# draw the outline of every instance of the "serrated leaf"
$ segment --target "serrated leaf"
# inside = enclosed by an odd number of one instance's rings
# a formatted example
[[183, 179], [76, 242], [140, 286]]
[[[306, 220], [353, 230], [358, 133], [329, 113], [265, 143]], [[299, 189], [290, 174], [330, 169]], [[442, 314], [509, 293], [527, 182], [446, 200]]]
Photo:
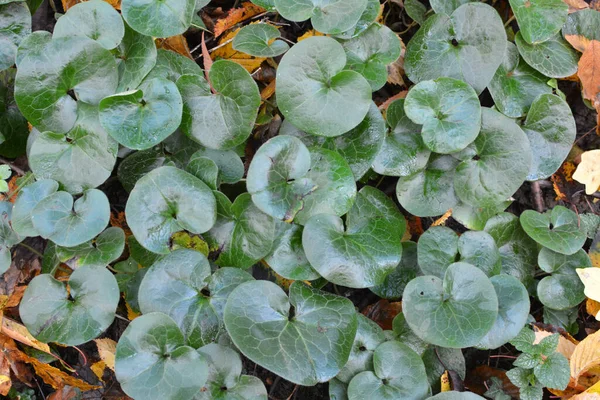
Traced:
[[387, 275], [382, 284], [369, 288], [374, 293], [383, 298], [396, 300], [401, 298], [406, 285], [414, 278], [422, 274], [417, 261], [417, 244], [409, 241], [401, 243], [403, 248], [401, 260], [394, 270]]
[[274, 26], [267, 24], [253, 24], [244, 27], [239, 31], [233, 40], [232, 46], [234, 50], [246, 53], [256, 57], [276, 57], [286, 52], [290, 48], [288, 44], [282, 40], [278, 40], [281, 36], [279, 30]]
[[159, 0], [123, 0], [121, 4], [121, 9], [123, 17], [129, 26], [138, 32], [148, 36], [159, 37], [168, 37], [178, 35], [184, 33], [191, 24], [195, 9], [196, 0], [171, 0], [167, 3]]
[[29, 236], [39, 236], [38, 232], [34, 227], [31, 218], [31, 214], [36, 205], [44, 198], [58, 191], [59, 186], [56, 181], [48, 179], [42, 179], [25, 187], [20, 190], [12, 210], [12, 228], [20, 235], [24, 237]]
[[578, 217], [574, 212], [562, 206], [555, 206], [552, 210], [542, 214], [532, 210], [527, 210], [522, 213], [520, 219], [521, 224], [526, 233], [533, 239], [541, 245], [559, 253], [569, 255], [576, 253], [583, 245], [586, 239], [586, 236], [579, 226]]
[[536, 377], [544, 387], [546, 387], [560, 390], [564, 390], [568, 385], [570, 376], [569, 369], [569, 362], [561, 353], [553, 353], [546, 358], [541, 365], [535, 366], [534, 371]]
[[10, 2], [6, 4], [0, 4], [0, 71], [11, 67], [15, 62], [18, 46], [25, 37], [31, 33], [32, 27], [31, 15], [27, 5], [23, 2]]
[[515, 37], [515, 42], [520, 54], [529, 65], [546, 76], [553, 78], [562, 78], [570, 76], [577, 72], [578, 56], [576, 52], [562, 37], [559, 32], [544, 42], [535, 44], [530, 44], [525, 41], [519, 31]]
[[287, 20], [300, 22], [310, 18], [313, 26], [318, 32], [333, 34], [338, 34], [346, 31], [353, 27], [359, 20], [363, 12], [367, 6], [367, 0], [334, 0], [323, 3], [316, 0], [274, 0], [275, 9]]
[[148, 73], [153, 69], [157, 62], [157, 51], [155, 43], [152, 37], [143, 35], [137, 32], [125, 24], [123, 38], [117, 49], [119, 57], [117, 59], [118, 64], [119, 80], [116, 92], [123, 92], [136, 89], [140, 84]]
[[544, 42], [560, 31], [567, 18], [568, 10], [568, 5], [561, 0], [509, 0], [511, 8], [517, 20], [520, 29], [519, 31], [525, 41], [530, 44], [534, 44]]

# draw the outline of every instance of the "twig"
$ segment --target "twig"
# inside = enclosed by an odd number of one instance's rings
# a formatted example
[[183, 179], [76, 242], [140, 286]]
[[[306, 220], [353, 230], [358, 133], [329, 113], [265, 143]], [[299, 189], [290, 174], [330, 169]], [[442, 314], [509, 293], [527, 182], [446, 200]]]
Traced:
[[17, 173], [18, 175], [23, 176], [27, 173], [22, 169], [16, 166], [12, 163], [5, 159], [0, 157], [0, 163], [8, 165], [11, 169]]
[[504, 25], [505, 28], [507, 28], [510, 24], [511, 23], [515, 20], [515, 15], [512, 16], [508, 19]]
[[38, 251], [32, 247], [23, 243], [24, 242], [21, 242], [17, 244], [19, 245], [36, 255], [42, 258], [43, 258], [43, 254]]
[[544, 210], [544, 205], [542, 197], [542, 193], [539, 182], [535, 181], [531, 183], [531, 185], [532, 193], [534, 198], [535, 206], [538, 212], [542, 213]]

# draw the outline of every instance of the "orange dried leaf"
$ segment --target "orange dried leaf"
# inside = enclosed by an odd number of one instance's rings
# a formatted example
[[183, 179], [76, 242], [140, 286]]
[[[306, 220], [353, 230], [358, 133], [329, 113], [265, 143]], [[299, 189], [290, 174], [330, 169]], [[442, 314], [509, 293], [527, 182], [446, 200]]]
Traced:
[[276, 84], [276, 80], [272, 80], [264, 89], [262, 89], [260, 94], [262, 101], [267, 100], [271, 97], [272, 97], [275, 92]]
[[[566, 332], [559, 332], [559, 343], [556, 350], [563, 355], [568, 359], [570, 359], [573, 353], [579, 342]], [[538, 344], [544, 338], [552, 335], [557, 332], [551, 332], [541, 328], [540, 326], [534, 325], [535, 337], [534, 344]]]
[[571, 13], [587, 8], [589, 8], [589, 5], [584, 1], [586, 0], [563, 0], [563, 2], [569, 6], [569, 8], [568, 12]]
[[177, 35], [172, 37], [164, 38], [159, 38], [155, 40], [157, 48], [160, 48], [172, 51], [184, 56], [193, 60], [193, 56], [191, 55], [190, 50], [188, 46], [186, 38], [182, 35]]
[[406, 96], [408, 92], [404, 90], [391, 97], [387, 99], [381, 104], [378, 106], [379, 110], [384, 111], [386, 111], [390, 104], [394, 101], [400, 99], [404, 99]]
[[233, 39], [237, 34], [241, 28], [227, 34], [219, 41], [222, 46], [213, 51], [211, 55], [212, 60], [220, 59], [227, 59], [239, 64], [251, 73], [258, 69], [262, 63], [267, 58], [260, 58], [251, 56], [245, 53], [234, 50], [232, 44]]
[[595, 105], [597, 101], [597, 97], [600, 92], [600, 41], [592, 40], [586, 47], [584, 52], [578, 63], [578, 75], [582, 84], [583, 96]]
[[449, 209], [449, 210], [442, 215], [442, 216], [435, 221], [433, 222], [432, 226], [436, 226], [445, 225], [445, 224], [448, 219], [452, 214], [452, 209]]
[[243, 2], [240, 8], [232, 9], [228, 13], [225, 17], [218, 20], [215, 25], [214, 32], [215, 37], [219, 36], [224, 32], [237, 24], [255, 16], [262, 13], [266, 12], [265, 9], [250, 2]]
[[297, 38], [297, 42], [299, 42], [310, 37], [317, 36], [325, 36], [324, 34], [313, 29], [307, 30], [304, 34]]
[[[81, 2], [81, 0], [61, 0], [61, 2], [63, 6], [64, 11], [67, 11], [68, 9]], [[121, 10], [121, 0], [103, 0], [108, 3], [112, 6], [117, 10]]]
[[362, 314], [374, 321], [385, 330], [392, 330], [392, 321], [402, 310], [402, 302], [390, 302], [385, 299], [380, 299], [377, 303], [367, 306], [362, 312]]
[[21, 343], [52, 355], [52, 353], [49, 346], [45, 343], [39, 341], [32, 336], [29, 332], [26, 327], [11, 319], [4, 317], [1, 323], [1, 332], [5, 335]]
[[140, 316], [141, 314], [141, 313], [134, 311], [129, 304], [130, 303], [125, 302], [127, 313], [127, 318], [131, 321]]
[[101, 360], [91, 365], [90, 368], [99, 380], [102, 380], [102, 378], [104, 374], [104, 370], [105, 370], [107, 366], [104, 361]]
[[591, 369], [600, 366], [600, 331], [588, 336], [577, 345], [570, 359], [570, 365], [571, 377], [577, 382], [582, 374]]

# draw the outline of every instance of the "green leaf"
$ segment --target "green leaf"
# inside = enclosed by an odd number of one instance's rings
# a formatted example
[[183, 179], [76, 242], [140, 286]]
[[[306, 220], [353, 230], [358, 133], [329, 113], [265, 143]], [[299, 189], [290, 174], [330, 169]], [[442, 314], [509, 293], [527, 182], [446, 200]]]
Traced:
[[562, 78], [570, 76], [576, 73], [578, 68], [578, 54], [565, 39], [558, 33], [543, 43], [530, 44], [525, 41], [519, 31], [515, 37], [515, 42], [520, 54], [529, 65], [544, 75], [553, 78]]
[[600, 40], [600, 34], [596, 28], [600, 22], [600, 13], [597, 9], [587, 8], [568, 14], [566, 21], [562, 28], [562, 34], [579, 52], [584, 52], [590, 40]]
[[325, 382], [337, 375], [349, 358], [357, 328], [357, 319], [353, 304], [347, 299], [314, 289], [299, 282], [292, 283], [289, 290], [289, 298], [279, 286], [269, 281], [254, 281], [241, 284], [231, 294], [226, 305], [224, 315], [225, 326], [234, 343], [246, 357], [285, 379], [295, 383], [310, 386], [320, 382]]
[[4, 70], [14, 65], [17, 53], [17, 49], [22, 40], [31, 33], [32, 25], [31, 14], [25, 2], [13, 2], [6, 4], [0, 4], [0, 70]]
[[482, 231], [469, 231], [462, 234], [458, 241], [458, 251], [461, 256], [460, 261], [468, 263], [479, 268], [489, 277], [499, 274], [501, 271], [501, 259], [500, 254], [493, 237], [486, 232]]
[[73, 36], [85, 36], [97, 42], [106, 49], [111, 50], [117, 47], [121, 42], [125, 33], [123, 20], [118, 12], [111, 5], [104, 1], [98, 0], [94, 0], [75, 4], [61, 17], [57, 21], [53, 31], [53, 38], [57, 38]]
[[130, 27], [140, 33], [148, 36], [164, 38], [181, 34], [185, 32], [191, 24], [195, 9], [195, 0], [171, 0], [167, 3], [160, 0], [124, 0], [121, 5], [122, 16]]
[[344, 32], [334, 35], [333, 36], [339, 39], [349, 39], [353, 37], [357, 36], [367, 29], [370, 25], [374, 23], [379, 15], [380, 9], [380, 4], [379, 0], [367, 0], [367, 6], [357, 23], [351, 28]]
[[531, 163], [531, 151], [527, 137], [518, 125], [511, 119], [491, 109], [483, 108], [482, 113], [482, 124], [480, 133], [473, 143], [473, 149], [478, 156], [464, 161], [457, 167], [454, 179], [454, 186], [457, 196], [465, 203], [473, 206], [488, 207], [505, 201], [517, 191], [527, 176]]
[[18, 108], [14, 98], [14, 86], [16, 69], [11, 68], [0, 72], [0, 155], [9, 158], [15, 158], [25, 153], [27, 139], [29, 132], [27, 121], [23, 116]]
[[205, 388], [209, 390], [202, 391], [194, 397], [194, 400], [210, 400], [214, 399], [231, 400], [266, 400], [268, 395], [265, 386], [257, 376], [242, 375], [242, 361], [238, 353], [234, 349], [216, 344], [209, 344], [197, 350], [208, 362], [209, 368], [208, 377]]
[[346, 229], [341, 218], [334, 215], [323, 214], [314, 216], [307, 222], [302, 235], [302, 241], [306, 256], [313, 268], [322, 276], [330, 282], [347, 287], [364, 288], [382, 284], [386, 276], [395, 269], [401, 259], [402, 251], [401, 239], [406, 225], [404, 218], [399, 212], [395, 204], [381, 191], [366, 185], [358, 194], [354, 205], [346, 217]]
[[421, 217], [441, 215], [455, 206], [458, 202], [455, 192], [454, 184], [455, 178], [455, 169], [459, 162], [454, 157], [447, 155], [434, 155], [430, 160], [425, 169], [408, 176], [399, 178], [396, 189], [396, 194], [399, 202], [409, 213]]
[[521, 368], [514, 368], [506, 372], [506, 374], [510, 381], [516, 386], [522, 389], [526, 387], [530, 384], [531, 380], [531, 376], [533, 371]]
[[394, 101], [389, 105], [386, 113], [387, 121], [390, 129], [383, 142], [383, 144], [373, 163], [372, 167], [374, 171], [382, 175], [391, 176], [409, 176], [425, 168], [429, 159], [431, 152], [425, 145], [421, 133], [421, 127], [412, 122], [406, 115], [404, 108], [405, 99], [399, 99]]
[[548, 94], [541, 94], [532, 104], [522, 128], [529, 140], [533, 154], [531, 167], [527, 180], [533, 181], [548, 178], [559, 169], [572, 147], [577, 131], [574, 118], [568, 103], [556, 95]]
[[570, 309], [564, 310], [554, 310], [548, 307], [544, 307], [543, 314], [543, 323], [560, 327], [572, 335], [576, 335], [579, 331], [579, 325], [577, 321], [579, 310], [577, 306]]
[[[42, 131], [48, 130], [58, 133], [68, 132], [75, 124], [79, 102], [96, 105], [106, 96], [113, 94], [117, 86], [118, 77], [117, 66], [111, 53], [96, 42], [86, 37], [73, 36], [69, 37], [53, 39], [45, 43], [39, 53], [35, 52], [26, 56], [19, 64], [15, 85], [15, 99], [22, 113], [32, 124]], [[72, 90], [77, 101], [68, 93]]]
[[234, 50], [243, 52], [256, 57], [275, 57], [284, 53], [289, 49], [289, 45], [282, 40], [278, 40], [281, 36], [278, 28], [268, 24], [254, 24], [243, 27], [234, 37], [232, 45]]
[[418, 264], [425, 275], [431, 275], [443, 278], [449, 265], [457, 261], [459, 237], [452, 229], [444, 226], [432, 226], [421, 235], [417, 244]]
[[158, 49], [157, 54], [156, 63], [154, 66], [144, 79], [145, 81], [157, 78], [164, 78], [175, 82], [183, 75], [202, 75], [202, 70], [199, 65], [189, 58], [172, 51], [162, 49]]
[[454, 10], [450, 16], [443, 14], [437, 14], [428, 18], [407, 45], [405, 60], [405, 70], [410, 80], [416, 83], [441, 77], [448, 77], [463, 80], [473, 87], [477, 93], [481, 93], [490, 82], [503, 58], [506, 45], [506, 34], [501, 20], [496, 10], [486, 4], [476, 3], [467, 3]]
[[271, 11], [276, 11], [275, 7], [274, 0], [251, 0], [251, 2], [259, 6]]
[[109, 227], [96, 238], [80, 245], [72, 247], [63, 247], [57, 246], [56, 251], [57, 256], [61, 262], [66, 263], [72, 270], [87, 265], [107, 265], [121, 256], [123, 252], [125, 244], [125, 233], [121, 228], [115, 227]]
[[20, 190], [12, 210], [12, 227], [15, 232], [24, 237], [28, 237], [38, 236], [39, 234], [33, 225], [31, 218], [31, 214], [36, 205], [44, 198], [54, 193], [58, 190], [59, 186], [57, 182], [49, 179], [42, 179], [25, 187]]
[[45, 239], [50, 239], [59, 246], [70, 247], [78, 245], [90, 240], [103, 231], [109, 221], [110, 209], [108, 199], [104, 193], [96, 189], [85, 190], [81, 197], [74, 201], [72, 195], [63, 191], [56, 192], [44, 198], [38, 202], [31, 212], [31, 217], [34, 229]]
[[498, 110], [509, 117], [517, 118], [525, 115], [534, 101], [539, 95], [552, 93], [552, 88], [547, 84], [548, 78], [529, 66], [519, 55], [517, 48], [513, 43], [508, 42], [505, 55], [502, 64], [500, 65], [488, 87], [491, 95]]
[[369, 288], [372, 292], [385, 299], [400, 299], [407, 284], [416, 277], [422, 274], [417, 261], [417, 244], [413, 242], [408, 241], [406, 242], [402, 242], [402, 255], [401, 260], [394, 270], [387, 275], [382, 284]]
[[297, 137], [308, 147], [319, 147], [338, 152], [348, 163], [353, 173], [356, 180], [360, 179], [370, 168], [382, 145], [385, 132], [385, 123], [380, 111], [373, 102], [364, 120], [358, 125], [343, 135], [331, 138], [308, 134], [298, 129], [286, 120], [282, 124], [279, 135], [288, 135]]
[[183, 101], [176, 84], [166, 79], [157, 78], [145, 82], [138, 90], [116, 94], [106, 97], [100, 102], [99, 109], [100, 122], [109, 134], [121, 144], [129, 148], [140, 150], [147, 149], [159, 143], [175, 131], [179, 126], [182, 120]]
[[172, 234], [184, 230], [197, 234], [205, 233], [213, 226], [216, 220], [216, 202], [211, 190], [201, 180], [186, 172], [170, 166], [164, 166], [150, 172], [138, 180], [128, 199], [125, 212], [128, 224], [136, 238], [143, 247], [156, 253], [165, 254], [169, 253], [169, 242]]
[[513, 201], [508, 200], [489, 207], [473, 207], [460, 203], [452, 209], [452, 217], [468, 229], [475, 230], [483, 230], [488, 220], [504, 211]]
[[73, 194], [80, 193], [88, 189], [97, 187], [106, 181], [110, 177], [117, 158], [118, 144], [104, 129], [100, 123], [97, 107], [82, 103], [77, 108], [77, 119], [72, 129], [65, 134], [48, 131], [42, 133], [34, 139], [28, 152], [28, 158], [31, 169], [38, 179], [53, 179], [60, 183], [63, 189]]
[[218, 150], [202, 148], [191, 155], [188, 165], [188, 168], [193, 161], [199, 158], [206, 158], [213, 161], [218, 170], [217, 182], [221, 183], [233, 184], [238, 182], [244, 177], [244, 164], [239, 156], [232, 150]]
[[356, 187], [351, 169], [341, 155], [329, 150], [314, 147], [309, 150], [298, 138], [283, 135], [271, 139], [261, 146], [254, 156], [248, 170], [247, 179], [247, 189], [257, 207], [267, 214], [290, 223], [292, 220], [303, 225], [313, 215], [324, 213], [342, 216], [350, 209], [356, 195]]
[[378, 90], [384, 86], [387, 81], [388, 74], [386, 66], [395, 61], [400, 57], [401, 49], [401, 42], [397, 35], [390, 29], [384, 25], [374, 23], [358, 36], [341, 42], [347, 57], [346, 68], [360, 73], [369, 83], [373, 91]]
[[217, 93], [212, 95], [209, 84], [199, 75], [192, 76], [186, 75], [177, 80], [177, 85], [181, 93], [184, 103], [184, 110], [182, 124], [182, 130], [191, 138], [206, 147], [216, 149], [230, 149], [246, 141], [253, 129], [260, 104], [260, 94], [256, 83], [248, 72], [240, 65], [234, 62], [226, 60], [219, 60], [212, 65], [209, 74], [210, 81]]
[[[532, 353], [534, 348], [533, 343], [535, 340], [535, 334], [529, 327], [525, 326], [521, 330], [516, 337], [509, 342], [519, 351], [526, 353]], [[518, 387], [523, 386], [518, 384], [513, 381]]]
[[116, 376], [124, 392], [134, 398], [150, 400], [173, 400], [192, 397], [198, 393], [207, 380], [208, 374], [208, 366], [203, 356], [192, 348], [184, 345], [184, 338], [176, 323], [163, 313], [151, 313], [140, 316], [132, 321], [119, 339], [116, 350], [115, 370]]
[[556, 352], [547, 357], [542, 364], [535, 367], [534, 370], [535, 375], [542, 385], [546, 387], [560, 390], [564, 390], [568, 385], [570, 377], [570, 372], [569, 363], [565, 356]]
[[451, 391], [447, 392], [443, 392], [431, 397], [430, 397], [425, 400], [483, 400], [484, 398], [478, 395], [471, 392], [464, 392]]
[[[403, 313], [399, 312], [394, 318], [392, 323], [393, 335], [394, 340], [404, 343], [418, 354], [425, 358], [425, 351], [430, 348], [430, 345], [421, 340], [412, 330], [407, 323]], [[430, 369], [426, 368], [429, 375]], [[439, 379], [439, 376], [435, 378], [435, 380]], [[427, 363], [424, 359], [426, 365], [427, 367]]]
[[526, 210], [521, 214], [520, 221], [524, 231], [539, 244], [561, 254], [570, 255], [576, 253], [583, 245], [586, 239], [586, 235], [579, 226], [578, 217], [574, 212], [562, 206], [555, 206], [552, 210], [542, 214], [532, 210]]
[[422, 25], [425, 19], [425, 15], [427, 11], [427, 7], [422, 3], [418, 0], [404, 0], [404, 9], [408, 16], [420, 25]]
[[561, 0], [509, 0], [511, 8], [517, 20], [520, 29], [519, 32], [527, 43], [534, 44], [544, 42], [560, 31], [567, 18], [568, 12], [568, 5]]
[[278, 274], [287, 279], [304, 281], [317, 279], [321, 277], [310, 264], [306, 257], [302, 244], [302, 237], [303, 227], [298, 225], [293, 224], [279, 223], [276, 232], [272, 250], [263, 260]]
[[451, 15], [456, 9], [462, 5], [474, 1], [472, 0], [430, 0], [431, 6], [435, 13], [441, 14], [442, 13], [447, 15]]
[[422, 339], [429, 343], [445, 347], [462, 348], [477, 345], [490, 330], [495, 322], [498, 310], [498, 300], [491, 282], [482, 271], [475, 267], [465, 263], [454, 263], [448, 267], [443, 280], [433, 276], [417, 277], [407, 285], [404, 292], [402, 305], [405, 317], [412, 330]]
[[352, 379], [348, 387], [348, 400], [356, 400], [369, 398], [374, 400], [385, 399], [404, 399], [417, 400], [422, 399], [429, 394], [430, 389], [426, 377], [425, 367], [418, 354], [402, 343], [395, 341], [389, 341], [378, 346], [373, 356], [374, 372], [368, 371], [362, 372]]
[[529, 295], [525, 287], [517, 278], [505, 274], [501, 274], [490, 278], [498, 298], [498, 304], [499, 306], [497, 318], [492, 328], [476, 346], [480, 348], [494, 349], [502, 346], [516, 337], [525, 325], [529, 315], [530, 305]]
[[[143, 35], [137, 32], [125, 24], [123, 39], [117, 48], [118, 56], [117, 60], [118, 64], [119, 80], [116, 92], [123, 92], [136, 89], [140, 84], [146, 75], [153, 69], [157, 62], [157, 51], [155, 43], [152, 37]], [[161, 51], [165, 53], [166, 49]]]
[[[277, 87], [276, 92], [279, 109], [293, 125], [306, 132], [327, 137], [338, 136], [357, 126], [365, 117], [371, 104], [371, 86], [360, 74], [354, 71], [344, 70], [347, 59], [343, 46], [330, 37], [310, 37], [293, 46], [283, 57], [277, 70]], [[349, 9], [349, 1], [344, 1], [344, 7]], [[340, 0], [333, 4], [342, 4]]]
[[330, 34], [338, 34], [346, 31], [352, 28], [359, 20], [367, 6], [367, 0], [334, 0], [323, 2], [316, 0], [274, 0], [275, 9], [287, 20], [298, 22], [306, 20], [310, 18], [313, 28], [320, 32]]
[[0, 204], [0, 274], [3, 274], [10, 266], [12, 259], [11, 253], [10, 251], [11, 247], [18, 243], [22, 240], [12, 228], [11, 225], [12, 203], [3, 200]]
[[43, 53], [47, 44], [51, 41], [52, 37], [52, 33], [45, 31], [41, 30], [39, 31], [35, 31], [23, 38], [17, 50], [16, 59], [16, 65], [19, 66], [22, 61], [26, 58], [31, 55], [38, 57]]
[[342, 382], [335, 378], [333, 378], [328, 382], [329, 390], [329, 394], [330, 400], [348, 400], [347, 389], [348, 385]]
[[496, 377], [490, 377], [491, 384], [487, 390], [484, 394], [486, 397], [495, 400], [510, 400], [513, 398], [504, 392], [504, 388], [503, 383], [501, 379]]
[[476, 92], [468, 85], [462, 81], [450, 78], [439, 78], [433, 81], [422, 81], [410, 89], [405, 101], [405, 108], [406, 114], [413, 122], [422, 125], [422, 134], [425, 145], [431, 150], [437, 153], [452, 153], [462, 150], [475, 140], [481, 128], [481, 108]]
[[21, 319], [31, 334], [43, 342], [55, 342], [71, 346], [82, 344], [100, 336], [113, 322], [120, 297], [118, 285], [114, 275], [103, 266], [85, 266], [74, 271], [69, 278], [68, 289], [64, 283], [57, 280], [50, 274], [43, 274], [36, 277], [30, 282], [24, 294], [20, 304], [19, 311]]
[[543, 248], [538, 255], [538, 264], [543, 271], [553, 274], [542, 278], [537, 287], [537, 294], [541, 303], [550, 308], [556, 310], [563, 310], [574, 307], [585, 300], [584, 285], [577, 277], [576, 269], [592, 267], [592, 264], [586, 252], [582, 249], [569, 256], [555, 252], [547, 248]]

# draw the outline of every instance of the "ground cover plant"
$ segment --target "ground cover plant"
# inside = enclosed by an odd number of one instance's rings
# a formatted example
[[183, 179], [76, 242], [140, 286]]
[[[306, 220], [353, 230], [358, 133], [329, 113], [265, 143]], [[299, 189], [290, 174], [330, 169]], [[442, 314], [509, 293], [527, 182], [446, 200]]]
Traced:
[[210, 0], [64, 0], [58, 2], [0, 0], [0, 343], [0, 395], [12, 399], [53, 399], [132, 398], [137, 400], [284, 399], [384, 400], [401, 399], [596, 399], [600, 391], [600, 194], [600, 127], [600, 2], [577, 0], [382, 0]]

